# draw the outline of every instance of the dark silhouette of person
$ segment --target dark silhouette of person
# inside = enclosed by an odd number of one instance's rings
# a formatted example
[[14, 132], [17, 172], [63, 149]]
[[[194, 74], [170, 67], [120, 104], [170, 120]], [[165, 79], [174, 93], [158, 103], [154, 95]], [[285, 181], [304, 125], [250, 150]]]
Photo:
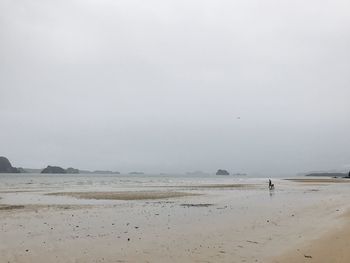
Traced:
[[271, 188], [272, 184], [272, 182], [269, 178], [269, 188]]

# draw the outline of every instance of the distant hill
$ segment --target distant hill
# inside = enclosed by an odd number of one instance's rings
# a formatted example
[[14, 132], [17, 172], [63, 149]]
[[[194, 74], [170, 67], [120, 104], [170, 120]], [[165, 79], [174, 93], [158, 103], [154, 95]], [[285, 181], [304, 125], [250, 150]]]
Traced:
[[5, 157], [0, 156], [0, 173], [20, 173], [20, 170], [12, 166], [9, 160]]
[[41, 173], [44, 174], [65, 174], [67, 173], [66, 170], [58, 166], [49, 166], [51, 165], [48, 166], [44, 169], [43, 169]]
[[[39, 174], [37, 173], [48, 174], [81, 174], [79, 173], [86, 174], [119, 174], [121, 173], [117, 171], [103, 170], [97, 170], [93, 171], [85, 170], [81, 170], [74, 168], [70, 167], [66, 169], [63, 168], [59, 166], [53, 166], [49, 165], [45, 168], [43, 169], [23, 168], [21, 167], [17, 168], [12, 166], [10, 162], [6, 157], [0, 156], [0, 173], [34, 173]], [[143, 174], [141, 173], [136, 173], [139, 174]]]

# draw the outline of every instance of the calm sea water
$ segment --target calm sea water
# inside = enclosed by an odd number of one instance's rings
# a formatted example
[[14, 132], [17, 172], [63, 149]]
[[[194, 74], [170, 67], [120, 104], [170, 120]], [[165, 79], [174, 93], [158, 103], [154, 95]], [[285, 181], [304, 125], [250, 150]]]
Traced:
[[246, 176], [239, 177], [235, 176], [200, 175], [151, 175], [153, 174], [147, 175], [107, 175], [85, 174], [0, 174], [0, 190], [19, 190], [23, 189], [28, 190], [38, 190], [43, 189], [47, 190], [80, 189], [84, 190], [95, 189], [110, 189], [154, 187], [159, 187], [176, 186], [196, 184], [208, 184], [213, 183], [217, 184], [226, 183], [232, 183], [264, 181], [267, 179], [265, 178], [253, 178]]

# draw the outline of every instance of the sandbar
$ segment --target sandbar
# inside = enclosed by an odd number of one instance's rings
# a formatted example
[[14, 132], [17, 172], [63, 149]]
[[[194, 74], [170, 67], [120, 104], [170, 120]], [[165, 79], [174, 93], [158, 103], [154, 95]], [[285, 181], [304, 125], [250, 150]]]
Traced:
[[181, 197], [197, 195], [197, 194], [182, 192], [175, 192], [167, 191], [169, 192], [161, 191], [163, 192], [157, 191], [122, 191], [118, 192], [64, 192], [50, 193], [46, 195], [63, 196], [67, 196], [82, 199], [108, 200], [144, 200], [163, 199]]
[[301, 179], [297, 178], [299, 179], [284, 179], [286, 180], [294, 182], [305, 183], [340, 183], [350, 183], [350, 180], [346, 179], [336, 178], [299, 178]]

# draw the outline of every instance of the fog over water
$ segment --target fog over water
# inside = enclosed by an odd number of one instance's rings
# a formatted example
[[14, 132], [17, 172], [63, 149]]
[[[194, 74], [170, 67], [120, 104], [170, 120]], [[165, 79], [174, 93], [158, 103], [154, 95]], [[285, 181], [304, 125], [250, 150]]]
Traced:
[[292, 173], [314, 170], [350, 170], [350, 73], [350, 1], [335, 1], [226, 0], [211, 1], [125, 0], [69, 0], [56, 1], [44, 0], [0, 1], [0, 154], [8, 157], [15, 166], [40, 168], [49, 164], [84, 169], [107, 169], [123, 171], [168, 172], [183, 172], [195, 170], [212, 171], [222, 168], [232, 171], [265, 174]]

